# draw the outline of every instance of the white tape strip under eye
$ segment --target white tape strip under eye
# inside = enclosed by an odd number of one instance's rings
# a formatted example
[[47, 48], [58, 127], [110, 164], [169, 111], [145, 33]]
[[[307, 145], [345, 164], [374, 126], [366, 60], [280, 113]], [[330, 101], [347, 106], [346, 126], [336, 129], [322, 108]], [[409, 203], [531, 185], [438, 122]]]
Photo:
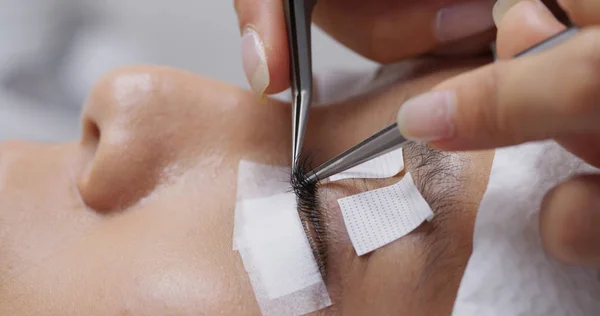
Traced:
[[289, 190], [290, 169], [266, 166], [242, 161], [239, 166], [238, 183], [238, 201], [236, 205], [234, 235], [234, 249], [238, 249], [252, 285], [256, 299], [263, 315], [303, 315], [331, 306], [331, 301], [304, 231], [298, 214], [296, 198]]
[[238, 250], [239, 246], [237, 245], [239, 232], [240, 222], [244, 221], [244, 214], [242, 210], [243, 205], [241, 201], [277, 195], [289, 191], [290, 184], [290, 168], [270, 166], [242, 160], [239, 164], [238, 168], [237, 191], [234, 222], [233, 250]]
[[433, 212], [416, 187], [410, 174], [408, 172], [402, 180], [391, 186], [358, 194], [344, 198], [338, 200], [346, 227], [357, 255], [361, 256], [392, 242], [408, 234], [422, 224], [425, 220], [430, 221], [433, 217]]
[[[255, 264], [254, 268], [259, 275], [269, 298], [273, 299], [287, 295], [322, 281], [321, 276], [306, 237], [296, 209], [296, 196], [292, 193], [285, 193], [276, 196], [246, 201], [243, 210], [247, 219], [242, 228], [241, 236], [246, 241], [245, 248], [253, 248], [252, 257]], [[285, 250], [280, 252], [275, 250]]]
[[393, 151], [354, 167], [348, 170], [330, 177], [329, 181], [337, 181], [346, 179], [365, 178], [387, 178], [395, 176], [404, 169], [403, 150], [404, 149], [400, 148]]

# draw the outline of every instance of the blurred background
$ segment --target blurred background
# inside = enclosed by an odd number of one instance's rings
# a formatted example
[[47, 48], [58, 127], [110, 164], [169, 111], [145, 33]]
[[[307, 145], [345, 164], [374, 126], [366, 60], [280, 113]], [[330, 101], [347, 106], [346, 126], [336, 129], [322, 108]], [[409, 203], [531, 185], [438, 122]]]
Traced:
[[[122, 65], [148, 63], [177, 67], [243, 87], [248, 88], [242, 68], [239, 48], [240, 37], [232, 0], [26, 0], [0, 0], [0, 140], [19, 138], [40, 141], [56, 141], [76, 139], [79, 133], [79, 115], [83, 101], [98, 77], [111, 69]], [[313, 49], [315, 73], [320, 69], [341, 68], [351, 70], [358, 70], [372, 67], [372, 63], [338, 45], [318, 30], [314, 30]]]

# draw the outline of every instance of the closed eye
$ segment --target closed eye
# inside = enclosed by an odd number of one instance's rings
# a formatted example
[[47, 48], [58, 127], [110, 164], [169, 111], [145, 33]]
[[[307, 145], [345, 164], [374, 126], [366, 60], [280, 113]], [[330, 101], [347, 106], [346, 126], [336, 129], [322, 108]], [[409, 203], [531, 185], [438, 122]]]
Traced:
[[309, 170], [312, 170], [311, 165], [310, 155], [307, 154], [302, 156], [298, 161], [297, 167], [292, 171], [291, 178], [292, 189], [296, 196], [298, 207], [298, 212], [321, 274], [325, 277], [327, 269], [327, 253], [328, 238], [327, 221], [322, 208], [319, 202], [318, 194], [319, 190], [319, 183], [310, 182], [306, 180], [306, 175]]

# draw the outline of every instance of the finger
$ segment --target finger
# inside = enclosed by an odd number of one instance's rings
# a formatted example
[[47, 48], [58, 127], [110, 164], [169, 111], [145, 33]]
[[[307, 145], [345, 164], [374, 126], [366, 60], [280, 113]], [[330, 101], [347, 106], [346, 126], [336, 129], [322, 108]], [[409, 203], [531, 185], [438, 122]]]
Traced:
[[387, 63], [397, 61], [403, 58], [427, 52], [444, 45], [482, 33], [494, 27], [491, 13], [494, 0], [458, 0], [436, 1], [356, 1], [320, 0], [315, 8], [314, 20], [323, 30], [341, 43], [365, 57], [383, 63]]
[[[499, 27], [504, 16], [513, 6], [521, 2], [527, 0], [497, 0], [493, 10], [493, 15], [496, 26]], [[561, 23], [567, 23], [569, 20], [564, 11], [560, 7], [555, 0], [540, 0], [552, 13]]]
[[577, 25], [582, 26], [595, 25], [600, 23], [600, 2], [596, 0], [558, 0], [560, 5], [567, 13], [572, 21]]
[[565, 26], [558, 21], [547, 7], [540, 0], [525, 0], [517, 3], [501, 15], [501, 19], [498, 25], [497, 44], [497, 51], [499, 58], [507, 59], [559, 32], [565, 29]]
[[588, 134], [580, 134], [573, 136], [562, 137], [557, 139], [557, 142], [568, 151], [577, 156], [588, 163], [596, 167], [600, 167], [600, 133], [590, 133]]
[[600, 107], [597, 102], [600, 98], [600, 55], [600, 29], [588, 28], [572, 39], [546, 52], [513, 60], [499, 62], [453, 78], [437, 86], [434, 91], [410, 100], [401, 106], [398, 115], [398, 124], [404, 136], [411, 139], [431, 142], [434, 146], [448, 150], [464, 150], [493, 148], [542, 139], [563, 137], [584, 133], [599, 133]]
[[445, 57], [462, 56], [479, 56], [483, 54], [490, 55], [490, 44], [496, 36], [496, 29], [491, 29], [487, 31], [446, 45], [443, 45], [431, 51], [426, 55], [445, 58]]
[[235, 0], [235, 6], [242, 35], [242, 55], [244, 70], [248, 80], [254, 92], [260, 95], [265, 93], [270, 94], [280, 92], [289, 87], [289, 57], [283, 5], [281, 0]]
[[496, 26], [499, 27], [502, 20], [504, 16], [509, 10], [511, 8], [523, 0], [497, 0], [493, 8], [493, 18]]
[[596, 268], [600, 268], [600, 175], [586, 175], [577, 177], [561, 184], [548, 193], [543, 201], [540, 216], [540, 232], [543, 245], [547, 252], [563, 262]]

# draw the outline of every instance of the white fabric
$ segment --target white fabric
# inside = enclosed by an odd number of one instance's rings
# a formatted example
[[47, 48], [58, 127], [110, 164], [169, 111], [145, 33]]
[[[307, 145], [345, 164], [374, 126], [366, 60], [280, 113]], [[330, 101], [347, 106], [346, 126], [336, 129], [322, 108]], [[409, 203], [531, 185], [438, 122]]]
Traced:
[[330, 177], [329, 181], [336, 181], [348, 179], [386, 178], [392, 177], [401, 172], [404, 168], [403, 149], [401, 148], [356, 166], [345, 171]]
[[290, 168], [268, 166], [241, 160], [238, 170], [238, 185], [234, 224], [233, 249], [239, 251], [244, 267], [247, 272], [258, 304], [263, 315], [304, 315], [327, 307], [332, 304], [298, 214], [296, 196], [289, 190]]
[[600, 283], [596, 270], [563, 265], [545, 254], [540, 241], [538, 223], [540, 202], [547, 191], [570, 176], [582, 172], [591, 172], [595, 170], [564, 150], [553, 142], [541, 142], [497, 150], [493, 164], [489, 184], [480, 207], [475, 226], [473, 251], [461, 283], [454, 309], [453, 315], [498, 315], [525, 316], [600, 315]]
[[238, 237], [241, 233], [241, 224], [245, 219], [245, 214], [242, 210], [244, 200], [273, 196], [285, 192], [285, 185], [289, 186], [289, 168], [283, 167], [277, 167], [260, 164], [242, 160], [239, 163], [238, 170], [236, 206], [235, 205], [234, 223], [233, 250], [238, 250]]
[[243, 250], [250, 249], [248, 255], [253, 257], [250, 262], [246, 256], [244, 262], [245, 267], [250, 263], [253, 269], [257, 274], [270, 300], [286, 296], [322, 281], [318, 268], [307, 240], [297, 211], [296, 196], [291, 192], [264, 198], [242, 201], [246, 220], [243, 224], [241, 235], [237, 237], [245, 240]]

